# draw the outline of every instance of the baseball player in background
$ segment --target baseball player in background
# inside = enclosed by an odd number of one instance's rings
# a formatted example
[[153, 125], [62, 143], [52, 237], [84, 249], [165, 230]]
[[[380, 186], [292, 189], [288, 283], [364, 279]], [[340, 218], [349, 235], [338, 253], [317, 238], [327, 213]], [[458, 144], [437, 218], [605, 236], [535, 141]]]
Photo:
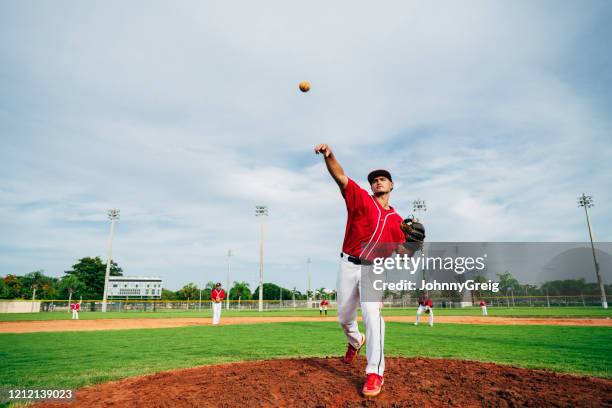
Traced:
[[225, 291], [221, 288], [221, 283], [217, 283], [214, 288], [211, 292], [212, 306], [213, 312], [212, 325], [219, 325], [221, 316], [222, 302], [225, 297]]
[[418, 306], [416, 316], [416, 320], [414, 324], [415, 326], [419, 324], [421, 315], [424, 311], [429, 317], [429, 326], [433, 326], [434, 315], [433, 310], [433, 303], [431, 299], [429, 299], [427, 294], [425, 291], [419, 298], [418, 302]]
[[75, 302], [70, 305], [70, 308], [72, 312], [72, 319], [74, 319], [78, 320], [79, 318], [80, 303]]
[[324, 311], [326, 317], [329, 303], [327, 299], [324, 298], [320, 303], [320, 315], [322, 315]]
[[486, 302], [483, 300], [480, 301], [480, 306], [482, 313], [483, 316], [488, 316], [487, 307]]
[[[398, 247], [392, 249], [382, 256], [387, 257], [405, 241], [405, 236], [400, 227], [402, 219], [389, 204], [389, 197], [394, 185], [390, 173], [385, 170], [375, 170], [367, 176], [373, 195], [363, 189], [354, 181], [347, 177], [329, 146], [325, 144], [319, 144], [314, 148], [315, 154], [322, 154], [327, 168], [331, 176], [337, 184], [344, 199], [348, 213], [337, 281], [337, 307], [338, 319], [348, 341], [348, 346], [343, 361], [347, 363], [352, 363], [365, 343], [367, 337], [366, 354], [367, 358], [366, 379], [362, 391], [365, 396], [372, 397], [380, 394], [384, 382], [383, 377], [385, 367], [384, 356], [384, 341], [385, 325], [381, 313], [381, 302], [361, 302], [360, 291], [361, 269], [363, 265], [372, 265], [367, 249], [378, 243], [398, 243]], [[366, 335], [359, 332], [357, 320], [357, 308], [361, 306]]]

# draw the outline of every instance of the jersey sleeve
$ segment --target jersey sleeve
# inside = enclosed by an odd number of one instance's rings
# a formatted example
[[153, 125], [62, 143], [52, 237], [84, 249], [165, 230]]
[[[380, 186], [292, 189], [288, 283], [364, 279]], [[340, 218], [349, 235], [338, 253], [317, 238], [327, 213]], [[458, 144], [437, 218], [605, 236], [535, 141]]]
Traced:
[[346, 187], [342, 193], [346, 203], [347, 210], [350, 212], [357, 211], [364, 207], [364, 200], [369, 197], [369, 194], [355, 182], [352, 179], [348, 178], [348, 182]]

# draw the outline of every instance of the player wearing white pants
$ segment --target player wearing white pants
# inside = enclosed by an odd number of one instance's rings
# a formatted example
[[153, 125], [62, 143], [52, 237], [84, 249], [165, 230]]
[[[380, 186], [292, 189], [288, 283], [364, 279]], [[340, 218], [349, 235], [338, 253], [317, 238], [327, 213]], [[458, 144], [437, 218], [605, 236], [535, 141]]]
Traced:
[[79, 315], [80, 305], [79, 303], [74, 303], [70, 305], [70, 306], [72, 313], [72, 319], [77, 320], [79, 319]]
[[323, 299], [320, 303], [319, 307], [320, 315], [324, 315], [322, 314], [324, 313], [326, 317], [328, 313], [328, 308], [329, 302], [327, 299]]
[[222, 305], [222, 302], [225, 297], [225, 292], [221, 287], [221, 283], [217, 283], [215, 287], [211, 292], [212, 306], [213, 313], [212, 324], [217, 326], [220, 322]]
[[[361, 393], [372, 398], [381, 392], [383, 383], [384, 363], [384, 323], [380, 311], [380, 302], [363, 302], [360, 286], [362, 275], [362, 268], [375, 257], [389, 257], [394, 251], [393, 243], [398, 243], [397, 250], [406, 239], [400, 227], [402, 219], [389, 204], [389, 196], [394, 187], [390, 173], [385, 170], [375, 170], [367, 176], [373, 194], [371, 195], [352, 180], [347, 177], [328, 145], [320, 144], [315, 147], [315, 153], [324, 155], [326, 166], [330, 174], [339, 187], [347, 208], [347, 221], [337, 282], [338, 320], [349, 342], [343, 361], [348, 364], [353, 362], [367, 339], [366, 352], [367, 357], [366, 380]], [[357, 321], [357, 310], [360, 305], [361, 306], [366, 334], [359, 333]], [[372, 251], [380, 243], [392, 244], [389, 251], [379, 251], [373, 256]]]
[[222, 304], [221, 302], [217, 301], [218, 302], [213, 301], [212, 306], [213, 311], [212, 324], [215, 325], [219, 324], [221, 316]]
[[482, 301], [481, 299], [480, 306], [482, 313], [483, 316], [488, 316], [487, 308], [486, 303], [483, 299]]
[[420, 322], [421, 313], [426, 312], [429, 317], [428, 322], [429, 326], [433, 326], [434, 319], [433, 304], [432, 300], [428, 299], [426, 295], [419, 298], [419, 305], [417, 309], [415, 325], [418, 325]]
[[385, 322], [381, 315], [381, 302], [360, 302], [360, 282], [362, 274], [362, 266], [350, 262], [346, 253], [341, 258], [337, 282], [337, 310], [339, 322], [349, 342], [355, 349], [359, 349], [363, 343], [363, 335], [358, 331], [357, 310], [361, 305], [363, 323], [366, 330], [365, 339], [367, 339], [366, 350], [367, 363], [366, 374], [373, 373], [383, 376], [385, 367], [384, 356], [384, 344]]

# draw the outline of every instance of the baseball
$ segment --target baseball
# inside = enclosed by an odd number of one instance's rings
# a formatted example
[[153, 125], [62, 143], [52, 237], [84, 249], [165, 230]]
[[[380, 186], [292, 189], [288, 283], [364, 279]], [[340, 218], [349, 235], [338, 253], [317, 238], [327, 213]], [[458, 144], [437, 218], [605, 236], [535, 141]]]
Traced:
[[309, 82], [307, 81], [303, 81], [299, 83], [299, 89], [304, 93], [309, 91], [311, 86]]

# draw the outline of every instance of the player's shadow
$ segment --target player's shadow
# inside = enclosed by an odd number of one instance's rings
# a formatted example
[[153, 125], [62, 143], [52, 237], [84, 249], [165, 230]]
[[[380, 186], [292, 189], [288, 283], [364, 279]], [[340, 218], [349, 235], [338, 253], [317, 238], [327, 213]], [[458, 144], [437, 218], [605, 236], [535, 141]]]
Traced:
[[[341, 357], [331, 358], [325, 360], [305, 359], [303, 363], [319, 370], [326, 371], [338, 378], [343, 378], [350, 382], [355, 388], [357, 392], [360, 392], [363, 385], [363, 377], [357, 374], [357, 372], [361, 372], [363, 367], [360, 364], [358, 370], [357, 368], [358, 362], [361, 358], [358, 356], [356, 360], [353, 364], [347, 364], [347, 367], [352, 367], [350, 372], [341, 370], [326, 363], [328, 362], [336, 361], [342, 364], [346, 364], [341, 361]], [[351, 370], [356, 368], [357, 370]]]

